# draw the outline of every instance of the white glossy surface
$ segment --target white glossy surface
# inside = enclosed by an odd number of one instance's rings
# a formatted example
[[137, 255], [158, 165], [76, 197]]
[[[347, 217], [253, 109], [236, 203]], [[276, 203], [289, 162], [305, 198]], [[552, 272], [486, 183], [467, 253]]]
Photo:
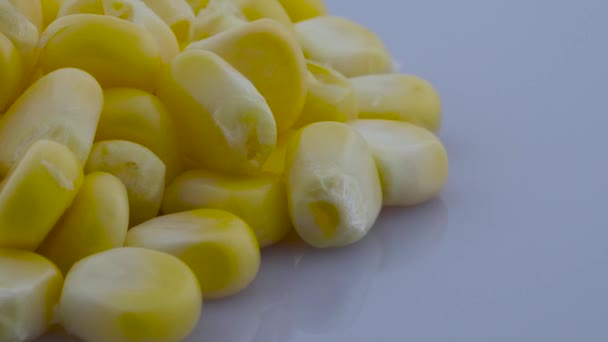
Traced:
[[327, 0], [333, 13], [353, 18], [380, 34], [404, 70], [430, 80], [442, 96], [445, 120], [441, 133], [451, 161], [448, 184], [439, 199], [414, 209], [385, 211], [378, 224], [360, 244], [345, 249], [321, 251], [276, 248], [265, 251], [262, 271], [253, 287], [235, 298], [205, 304], [202, 324], [189, 342], [337, 342], [398, 341], [433, 342], [458, 341], [474, 342], [607, 341], [608, 290], [608, 232], [607, 205], [608, 179], [606, 92], [608, 76], [608, 3], [604, 0], [375, 0]]

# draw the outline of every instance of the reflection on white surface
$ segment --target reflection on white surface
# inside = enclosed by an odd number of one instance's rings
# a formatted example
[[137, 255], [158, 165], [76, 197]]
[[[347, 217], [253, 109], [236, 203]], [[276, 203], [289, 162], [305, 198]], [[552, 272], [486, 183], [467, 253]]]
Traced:
[[287, 310], [296, 328], [302, 332], [311, 333], [324, 333], [345, 328], [353, 323], [361, 311], [365, 298], [382, 259], [382, 245], [373, 230], [363, 239], [356, 244], [341, 248], [324, 250], [308, 249], [296, 266], [296, 270], [288, 293]]
[[381, 266], [381, 271], [392, 272], [397, 272], [410, 262], [428, 253], [438, 246], [448, 228], [448, 210], [443, 200], [438, 199], [409, 209], [397, 208], [385, 208], [380, 218], [373, 229], [381, 241], [384, 251]]

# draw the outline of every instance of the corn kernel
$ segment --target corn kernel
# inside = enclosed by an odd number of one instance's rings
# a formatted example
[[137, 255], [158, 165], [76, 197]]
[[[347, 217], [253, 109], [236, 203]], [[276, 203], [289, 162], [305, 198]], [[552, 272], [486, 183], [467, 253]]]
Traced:
[[94, 143], [90, 157], [85, 167], [86, 174], [98, 171], [110, 173], [118, 177], [126, 187], [129, 203], [129, 223], [131, 227], [153, 218], [158, 214], [164, 190], [165, 166], [161, 160], [150, 150], [138, 144], [123, 140], [109, 140]]
[[434, 132], [439, 131], [441, 123], [441, 103], [438, 94], [428, 82], [415, 76], [395, 74], [385, 74], [383, 75], [371, 75], [352, 78], [351, 82], [356, 92], [359, 111], [358, 117], [362, 119], [383, 119], [405, 121], [418, 125]]
[[287, 152], [285, 173], [291, 218], [296, 231], [305, 241], [315, 247], [334, 247], [346, 245], [356, 242], [366, 235], [375, 221], [381, 209], [382, 193], [378, 172], [371, 153], [364, 139], [346, 124], [335, 122], [318, 122], [305, 127], [296, 134], [290, 141]]
[[40, 65], [45, 73], [63, 67], [75, 67], [88, 72], [96, 78], [103, 87], [132, 87], [149, 91], [154, 89], [157, 76], [161, 66], [160, 50], [153, 36], [143, 28], [135, 24], [115, 17], [92, 14], [75, 14], [59, 18], [48, 26], [40, 40]]
[[[196, 15], [202, 10], [208, 7], [208, 6], [210, 2], [214, 2], [216, 0], [186, 0], [186, 1], [190, 6], [193, 11], [194, 15]], [[221, 0], [219, 1], [223, 1], [225, 0]]]
[[277, 146], [270, 155], [266, 162], [264, 164], [262, 168], [262, 172], [263, 172], [275, 175], [282, 175], [284, 171], [287, 146], [290, 138], [295, 134], [296, 130], [290, 130], [279, 136], [277, 142]]
[[110, 174], [101, 172], [95, 172], [85, 176], [83, 184], [73, 203], [46, 238], [38, 250], [40, 254], [48, 258], [65, 274], [78, 261], [90, 255], [110, 249], [124, 246], [129, 220], [129, 204], [126, 190], [120, 179]]
[[264, 18], [272, 19], [284, 25], [290, 29], [293, 29], [293, 24], [289, 16], [278, 0], [228, 0], [235, 3], [249, 21], [253, 21]]
[[295, 122], [303, 106], [307, 89], [307, 76], [306, 63], [301, 50], [294, 35], [282, 25], [270, 19], [261, 19], [223, 32], [212, 37], [190, 44], [187, 49], [199, 49], [208, 50], [217, 54], [233, 66], [253, 83], [266, 100], [275, 118], [278, 132], [283, 132], [289, 129]]
[[220, 298], [235, 294], [247, 287], [254, 280], [260, 265], [260, 252], [257, 240], [251, 228], [242, 220], [233, 214], [222, 210], [206, 209], [199, 209], [155, 218], [130, 230], [127, 237], [126, 245], [156, 250], [177, 256], [189, 266], [198, 279], [204, 298]]
[[129, 21], [141, 27], [151, 34], [156, 41], [158, 45], [161, 56], [164, 62], [169, 62], [179, 53], [180, 49], [176, 38], [169, 26], [152, 10], [139, 0], [68, 0], [62, 7], [59, 16], [64, 16], [72, 14], [82, 14], [86, 13], [110, 16]]
[[184, 173], [176, 178], [172, 184], [167, 187], [163, 201], [162, 212], [168, 214], [202, 208], [210, 208], [224, 210], [231, 212], [244, 220], [254, 231], [261, 247], [265, 247], [275, 243], [284, 238], [291, 228], [287, 208], [285, 188], [283, 182], [279, 177], [263, 175], [254, 177], [241, 177], [215, 173], [201, 170], [192, 170]]
[[4, 34], [0, 33], [0, 113], [4, 112], [7, 107], [11, 105], [20, 92], [24, 77], [21, 58], [17, 49], [13, 44]]
[[141, 0], [167, 23], [175, 35], [180, 46], [184, 46], [191, 41], [191, 38], [193, 30], [193, 23], [195, 15], [187, 0]]
[[440, 140], [432, 133], [424, 129], [409, 123], [387, 120], [357, 120], [350, 123], [353, 128], [365, 138], [373, 153], [379, 172], [383, 188], [383, 204], [389, 206], [408, 206], [420, 204], [431, 199], [437, 195], [445, 183], [448, 175], [448, 161], [446, 152]]
[[104, 104], [95, 138], [95, 141], [112, 140], [127, 140], [141, 145], [151, 150], [162, 160], [166, 167], [165, 183], [168, 184], [182, 169], [181, 153], [178, 146], [177, 132], [173, 121], [164, 105], [156, 96], [138, 89], [122, 88], [113, 88], [104, 91]]
[[28, 20], [36, 26], [38, 30], [41, 30], [43, 26], [43, 14], [42, 9], [41, 0], [9, 0]]
[[130, 342], [135, 341], [168, 342], [183, 341], [195, 327], [200, 316], [202, 305], [202, 298], [198, 283], [193, 273], [182, 261], [171, 255], [147, 249], [126, 247], [114, 249], [90, 256], [76, 263], [66, 277], [58, 311], [60, 321], [67, 332], [87, 342]]
[[0, 0], [0, 32], [10, 39], [19, 52], [22, 58], [22, 62], [25, 72], [28, 73], [33, 69], [37, 59], [37, 52], [36, 50], [39, 39], [39, 32], [36, 26], [24, 15], [8, 0]]
[[53, 308], [58, 302], [63, 282], [63, 278], [59, 270], [48, 260], [34, 253], [27, 251], [7, 249], [0, 249], [0, 341], [20, 342], [33, 340], [42, 335], [50, 327], [53, 314]]
[[0, 119], [0, 174], [6, 174], [22, 155], [30, 144], [39, 139], [45, 139], [54, 140], [67, 146], [74, 152], [81, 164], [85, 163], [88, 157], [103, 104], [103, 93], [95, 79], [85, 72], [77, 69], [66, 68], [55, 71], [43, 77], [35, 83], [20, 96]]
[[226, 172], [245, 173], [258, 170], [276, 145], [276, 128], [274, 119], [269, 107], [254, 85], [221, 58], [211, 52], [199, 50], [190, 50], [180, 54], [165, 68], [158, 92], [159, 96], [168, 106], [176, 121], [176, 125], [181, 135], [182, 147], [189, 163], [196, 167], [204, 167]]
[[303, 110], [297, 122], [294, 127], [298, 128], [303, 127], [311, 123], [322, 121], [332, 121], [345, 122], [357, 118], [357, 104], [354, 90], [349, 80], [344, 76], [332, 69], [313, 62], [308, 62], [309, 78], [308, 92]]
[[192, 41], [195, 41], [205, 39], [225, 31], [247, 23], [247, 20], [243, 14], [231, 0], [211, 0], [208, 5], [199, 11], [194, 21], [194, 25]]
[[21, 159], [2, 182], [0, 194], [0, 247], [34, 250], [38, 247], [64, 212], [71, 204], [83, 181], [83, 174], [81, 165], [74, 154], [65, 146], [55, 142], [46, 140], [38, 140], [29, 147]]
[[294, 23], [320, 16], [326, 16], [328, 13], [324, 0], [278, 0], [284, 8], [288, 14], [290, 18]]
[[294, 25], [306, 57], [321, 64], [329, 66], [348, 77], [370, 74], [378, 74], [392, 71], [393, 67], [392, 58], [379, 38], [373, 33], [364, 27], [354, 22], [344, 18], [331, 16], [313, 18], [300, 22]]
[[43, 23], [42, 28], [46, 28], [50, 23], [56, 19], [61, 5], [65, 0], [40, 0], [42, 9], [42, 13]]

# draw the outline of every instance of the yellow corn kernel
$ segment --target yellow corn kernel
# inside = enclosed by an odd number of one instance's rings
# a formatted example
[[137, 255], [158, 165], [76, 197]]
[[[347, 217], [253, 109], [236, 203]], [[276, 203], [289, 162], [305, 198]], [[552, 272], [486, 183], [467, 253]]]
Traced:
[[357, 77], [350, 79], [356, 93], [359, 111], [358, 117], [364, 119], [384, 119], [410, 122], [435, 132], [439, 131], [441, 124], [441, 104], [439, 96], [430, 83], [415, 76], [396, 74], [386, 74], [382, 75], [370, 75]]
[[19, 94], [24, 77], [21, 58], [17, 49], [13, 44], [4, 34], [0, 33], [0, 113], [4, 112], [5, 109], [12, 104], [12, 103]]
[[393, 61], [381, 40], [373, 33], [364, 27], [354, 22], [344, 18], [332, 16], [322, 16], [299, 22], [294, 26], [305, 55], [310, 59], [324, 65], [328, 65], [348, 77], [370, 74], [376, 74], [389, 72], [393, 70]]
[[29, 147], [21, 159], [2, 182], [0, 189], [0, 247], [36, 250], [61, 216], [70, 205], [77, 193], [83, 181], [83, 174], [81, 165], [74, 154], [64, 145], [48, 140], [38, 140]]
[[432, 133], [424, 129], [409, 123], [389, 120], [357, 120], [350, 123], [351, 127], [364, 137], [371, 149], [375, 159], [382, 183], [383, 191], [383, 204], [389, 206], [408, 206], [420, 204], [433, 198], [440, 192], [448, 177], [448, 161], [447, 154], [440, 140]]
[[290, 141], [287, 152], [285, 173], [291, 218], [295, 229], [304, 240], [315, 247], [333, 247], [351, 244], [361, 239], [370, 230], [380, 211], [382, 203], [381, 183], [373, 157], [364, 139], [346, 124], [335, 122], [317, 122], [303, 128]]
[[[216, 0], [186, 0], [186, 1], [190, 6], [193, 11], [194, 15], [196, 15], [202, 10], [208, 7], [209, 2], [213, 2]], [[221, 0], [219, 1], [223, 1], [225, 0]]]
[[57, 18], [57, 15], [62, 4], [65, 0], [40, 0], [41, 4], [42, 12], [43, 23], [42, 27], [45, 28], [53, 21]]
[[281, 4], [288, 14], [292, 22], [296, 23], [298, 22], [316, 17], [329, 15], [324, 0], [279, 0], [280, 4]]
[[235, 3], [249, 21], [253, 21], [264, 18], [272, 19], [284, 25], [290, 29], [293, 29], [293, 24], [289, 16], [278, 0], [228, 0]]
[[166, 188], [162, 209], [163, 213], [168, 214], [202, 208], [209, 208], [225, 210], [233, 213], [244, 220], [254, 231], [261, 247], [265, 247], [273, 244], [284, 238], [291, 228], [287, 208], [285, 188], [283, 182], [279, 177], [263, 175], [254, 177], [239, 177], [199, 170], [193, 170], [186, 172], [179, 176]]
[[127, 140], [141, 145], [152, 151], [162, 160], [166, 167], [165, 183], [168, 184], [182, 169], [182, 164], [176, 129], [173, 121], [164, 105], [156, 96], [138, 89], [124, 88], [113, 88], [104, 91], [104, 105], [94, 141], [113, 140]]
[[36, 26], [24, 15], [8, 0], [0, 0], [0, 32], [10, 39], [17, 49], [22, 57], [23, 67], [26, 73], [29, 73], [35, 64], [37, 59], [37, 47], [39, 39], [39, 32]]
[[65, 275], [76, 262], [90, 255], [110, 249], [124, 246], [129, 221], [129, 206], [127, 192], [120, 179], [110, 174], [102, 172], [95, 172], [85, 176], [83, 184], [73, 203], [58, 222], [39, 248], [38, 253], [50, 259]]
[[202, 295], [196, 278], [190, 269], [180, 259], [165, 253], [139, 248], [124, 247], [110, 250], [89, 256], [75, 264], [66, 277], [58, 309], [59, 320], [68, 333], [88, 342], [126, 342], [139, 341], [172, 342], [184, 340], [196, 326], [202, 310]]
[[[202, 10], [208, 7], [209, 3], [216, 1], [217, 0], [186, 0], [186, 1], [190, 6], [196, 16], [201, 10]], [[219, 1], [223, 1], [225, 0], [221, 0]]]
[[168, 107], [174, 118], [179, 132], [185, 156], [189, 163], [196, 167], [202, 167], [234, 173], [246, 173], [258, 170], [276, 145], [276, 128], [273, 116], [265, 100], [250, 81], [218, 56], [208, 51], [194, 50], [184, 52], [177, 56], [170, 65], [166, 66], [159, 84], [158, 95]]
[[296, 130], [290, 130], [279, 136], [277, 142], [277, 146], [270, 155], [269, 157], [262, 167], [262, 171], [270, 174], [277, 175], [282, 175], [284, 171], [287, 146], [290, 138], [295, 134]]
[[161, 66], [161, 57], [158, 45], [153, 36], [143, 28], [135, 24], [115, 17], [92, 14], [75, 14], [59, 18], [48, 26], [40, 40], [40, 65], [45, 73], [63, 67], [75, 67], [88, 72], [96, 78], [103, 87], [132, 87], [150, 91], [154, 89], [157, 76]]
[[261, 19], [226, 31], [209, 38], [190, 44], [187, 49], [199, 49], [208, 50], [217, 54], [233, 66], [253, 83], [266, 100], [275, 118], [278, 132], [283, 132], [289, 129], [295, 122], [303, 106], [307, 89], [307, 78], [306, 61], [294, 35], [282, 25], [270, 19]]
[[169, 26], [153, 11], [140, 0], [68, 0], [63, 5], [59, 14], [60, 17], [73, 14], [96, 14], [116, 17], [133, 23], [143, 28], [150, 33], [157, 42], [161, 56], [164, 62], [169, 62], [179, 53], [180, 49], [176, 38]]
[[17, 342], [34, 340], [42, 335], [51, 325], [53, 310], [59, 299], [63, 282], [63, 278], [59, 270], [49, 261], [43, 257], [28, 251], [8, 249], [0, 249], [0, 341], [12, 341]]
[[174, 33], [180, 46], [184, 46], [191, 41], [191, 38], [193, 30], [193, 23], [195, 15], [187, 0], [141, 0], [167, 23]]
[[247, 20], [243, 14], [231, 0], [210, 0], [207, 6], [199, 11], [194, 21], [192, 41], [196, 41], [208, 38], [222, 32], [239, 26], [247, 23]]
[[134, 226], [157, 216], [161, 203], [164, 189], [165, 165], [155, 154], [148, 149], [138, 144], [123, 140], [109, 140], [94, 143], [90, 157], [85, 167], [85, 172], [90, 173], [98, 171], [110, 173], [118, 177], [126, 187], [129, 203], [129, 223], [130, 227]]
[[95, 79], [85, 72], [77, 69], [67, 68], [54, 71], [41, 78], [23, 93], [0, 119], [0, 174], [6, 174], [22, 155], [30, 144], [39, 139], [55, 140], [69, 147], [83, 165], [86, 161], [92, 145], [103, 102], [103, 93]]
[[222, 210], [206, 209], [198, 209], [164, 216], [160, 216], [131, 229], [127, 234], [126, 246], [147, 248], [171, 254], [178, 257], [188, 265], [197, 277], [203, 294], [204, 298], [221, 298], [235, 294], [246, 288], [254, 280], [260, 265], [260, 250], [255, 235], [251, 229], [243, 220], [231, 213]]
[[41, 0], [9, 0], [17, 9], [20, 12], [32, 23], [40, 30], [43, 28], [43, 14], [42, 9]]
[[332, 121], [345, 122], [357, 118], [357, 104], [354, 90], [349, 80], [338, 72], [328, 67], [312, 62], [308, 62], [309, 78], [308, 92], [303, 110], [295, 126], [296, 128], [303, 127], [314, 122], [325, 121]]

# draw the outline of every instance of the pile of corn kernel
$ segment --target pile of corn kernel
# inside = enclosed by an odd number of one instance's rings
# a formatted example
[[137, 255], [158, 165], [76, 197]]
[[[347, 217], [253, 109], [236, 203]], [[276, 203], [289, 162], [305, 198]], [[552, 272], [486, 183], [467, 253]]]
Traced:
[[375, 223], [382, 206], [414, 206], [437, 196], [447, 178], [448, 163], [445, 150], [435, 133], [440, 129], [441, 109], [439, 97], [428, 81], [394, 71], [393, 60], [378, 36], [349, 19], [329, 15], [322, 0], [0, 0], [0, 175], [3, 179], [0, 189], [0, 341], [29, 341], [56, 326], [86, 342], [179, 341], [191, 334], [201, 315], [203, 299], [223, 298], [244, 290], [254, 279], [260, 265], [260, 249], [284, 240], [291, 232], [313, 247], [326, 248], [350, 245], [363, 238]]

